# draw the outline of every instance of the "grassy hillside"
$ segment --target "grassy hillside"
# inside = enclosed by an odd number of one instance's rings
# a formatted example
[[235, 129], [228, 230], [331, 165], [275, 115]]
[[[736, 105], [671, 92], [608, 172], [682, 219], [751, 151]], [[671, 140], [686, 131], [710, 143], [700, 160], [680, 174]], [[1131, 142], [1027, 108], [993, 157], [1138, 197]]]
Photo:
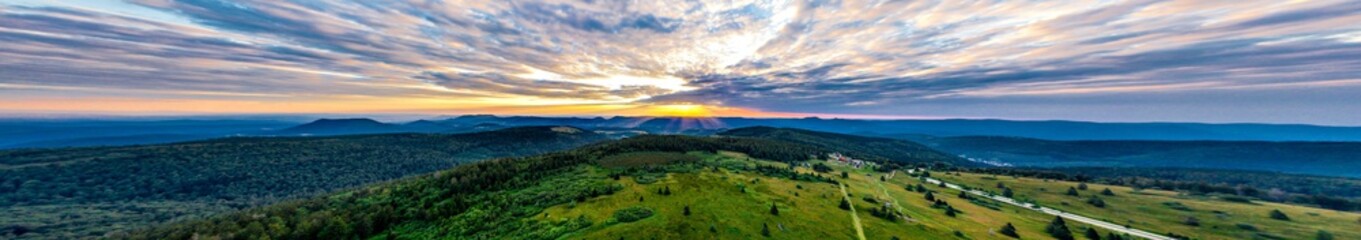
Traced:
[[233, 138], [170, 144], [141, 146], [0, 151], [0, 212], [0, 239], [6, 234], [24, 233], [24, 238], [66, 239], [106, 235], [175, 220], [191, 219], [294, 198], [314, 196], [340, 189], [450, 168], [458, 164], [489, 158], [532, 155], [576, 147], [603, 140], [604, 136], [582, 131], [562, 131], [548, 127], [526, 127], [487, 132], [455, 135], [407, 134], [293, 138]]
[[[953, 183], [1001, 194], [1004, 190], [1000, 186], [1010, 189], [1016, 199], [1112, 222], [1157, 233], [1173, 233], [1197, 239], [1315, 239], [1321, 230], [1339, 239], [1361, 239], [1361, 214], [1284, 204], [1248, 200], [1231, 196], [1195, 195], [1159, 190], [1137, 189], [1119, 186], [971, 173], [938, 173], [931, 176]], [[1272, 219], [1271, 214], [1273, 210], [1280, 210], [1289, 220]], [[1099, 198], [1104, 205], [1100, 206], [1090, 203], [1092, 198]], [[1111, 194], [1101, 194], [1106, 189], [1111, 189]], [[1071, 187], [1077, 196], [1068, 194]]]
[[[673, 136], [641, 136], [545, 155], [478, 162], [431, 174], [355, 189], [325, 196], [249, 210], [202, 221], [191, 221], [115, 237], [139, 239], [187, 239], [195, 237], [299, 239], [742, 239], [978, 239], [1010, 239], [999, 232], [1010, 223], [1022, 239], [1046, 239], [1053, 216], [991, 200], [959, 197], [961, 192], [931, 184], [898, 171], [886, 173], [815, 161], [817, 147], [748, 138], [712, 138]], [[1343, 240], [1357, 236], [1356, 228], [1346, 228], [1361, 215], [1270, 203], [1229, 203], [1209, 197], [1179, 196], [1171, 192], [1141, 191], [1093, 184], [1081, 192], [1085, 198], [1097, 189], [1111, 188], [1116, 196], [1106, 197], [1106, 208], [1083, 207], [1083, 198], [1069, 197], [1059, 191], [1074, 183], [970, 174], [931, 174], [935, 177], [972, 186], [993, 186], [1000, 182], [1013, 188], [1021, 199], [1157, 232], [1172, 232], [1204, 239], [1312, 238], [1320, 228]], [[1090, 228], [1105, 237], [1112, 232], [1069, 221], [1064, 227], [1078, 237]], [[1201, 227], [1194, 229], [1179, 227], [1187, 213], [1200, 218]], [[1289, 222], [1266, 218], [1272, 209], [1279, 209], [1292, 218]], [[1170, 207], [1173, 201], [1192, 210]], [[1252, 225], [1255, 231], [1246, 230], [1237, 223]]]
[[841, 152], [855, 158], [868, 160], [882, 163], [913, 164], [946, 163], [961, 166], [972, 166], [976, 164], [954, 156], [914, 142], [894, 139], [869, 137], [787, 128], [757, 127], [748, 127], [719, 132], [718, 136], [758, 138], [784, 141], [815, 146], [832, 151]]
[[1055, 141], [1025, 138], [984, 136], [966, 137], [942, 137], [908, 136], [906, 138], [954, 154], [963, 154], [973, 158], [1009, 163], [1018, 166], [1051, 167], [1164, 167], [1253, 170], [1334, 176], [1361, 177], [1361, 161], [1355, 161], [1361, 158], [1361, 143], [1353, 142], [1270, 142], [1248, 141]]

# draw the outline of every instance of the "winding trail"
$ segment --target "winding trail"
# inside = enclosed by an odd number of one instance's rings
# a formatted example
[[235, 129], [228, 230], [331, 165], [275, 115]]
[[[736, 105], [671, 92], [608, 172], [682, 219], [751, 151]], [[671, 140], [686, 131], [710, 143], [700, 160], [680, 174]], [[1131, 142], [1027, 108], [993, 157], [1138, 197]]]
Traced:
[[[860, 219], [859, 219], [853, 204], [849, 204], [850, 206], [850, 210], [854, 226], [859, 240], [866, 240], [864, 232]], [[838, 184], [843, 195], [844, 200], [848, 202], [852, 202], [846, 189], [844, 183]]]
[[[1020, 207], [1037, 211], [1044, 213], [1061, 217], [1068, 220], [1072, 220], [1122, 233], [1147, 239], [1158, 240], [1176, 240], [1176, 239], [1162, 235], [1142, 230], [1131, 228], [1100, 220], [1037, 205], [1029, 203], [1022, 203], [1009, 198], [998, 195], [994, 195], [978, 190], [967, 190], [958, 185], [946, 182], [945, 185], [949, 188], [963, 191], [967, 193], [984, 197]], [[943, 181], [934, 178], [926, 177], [926, 181], [931, 184], [939, 184]], [[909, 169], [907, 173], [913, 173], [915, 169]]]

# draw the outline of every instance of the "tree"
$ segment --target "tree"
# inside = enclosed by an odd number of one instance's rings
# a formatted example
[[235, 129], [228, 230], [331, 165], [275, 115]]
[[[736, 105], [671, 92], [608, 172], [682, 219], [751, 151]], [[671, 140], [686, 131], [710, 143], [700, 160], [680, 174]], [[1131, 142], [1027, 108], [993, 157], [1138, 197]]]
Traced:
[[1275, 209], [1270, 212], [1270, 218], [1278, 220], [1286, 221], [1290, 221], [1290, 218], [1285, 214], [1279, 210]]
[[1007, 187], [1001, 182], [998, 182], [996, 186], [996, 188], [1002, 189]]
[[849, 177], [849, 173], [845, 171], [841, 172], [841, 177], [843, 178], [847, 178]]
[[766, 237], [770, 237], [771, 235], [769, 228], [768, 229], [768, 224], [764, 223], [761, 231], [761, 235]]
[[1056, 217], [1051, 223], [1051, 224], [1047, 226], [1045, 231], [1053, 237], [1058, 240], [1075, 240], [1071, 232], [1062, 217]]
[[1108, 188], [1106, 188], [1102, 190], [1100, 194], [1108, 196], [1113, 196], [1115, 195], [1113, 191]]
[[948, 186], [943, 181], [939, 181], [938, 183], [938, 187], [944, 188]]
[[879, 181], [886, 181], [886, 180], [885, 176], [883, 176], [881, 175], [879, 179], [881, 180]]
[[850, 210], [851, 208], [850, 202], [845, 199], [847, 198], [842, 198], [841, 203], [840, 201], [839, 208], [840, 208], [844, 210]]
[[963, 199], [970, 199], [972, 198], [968, 193], [964, 191], [960, 191], [957, 197]]
[[1316, 240], [1333, 240], [1334, 236], [1330, 233], [1326, 231], [1322, 230], [1319, 230], [1316, 235]]
[[951, 217], [956, 217], [957, 213], [957, 211], [951, 206], [947, 205], [945, 206], [946, 212], [945, 210], [945, 215]]
[[1084, 190], [1084, 191], [1088, 189], [1088, 185], [1084, 183], [1079, 183], [1079, 185], [1077, 187], [1078, 190]]
[[1067, 189], [1066, 195], [1073, 196], [1079, 196], [1079, 194], [1075, 188], [1071, 187]]
[[1013, 197], [1013, 193], [1012, 189], [1008, 188], [1004, 188], [1003, 191], [1002, 195], [1005, 197], [1009, 198]]
[[1087, 231], [1085, 232], [1085, 236], [1087, 239], [1096, 240], [1100, 240], [1102, 239], [1100, 234], [1093, 228], [1087, 228]]
[[925, 199], [929, 201], [935, 201], [935, 198], [932, 192], [927, 192], [925, 195]]
[[1014, 238], [1020, 238], [1019, 234], [1016, 232], [1016, 228], [1010, 223], [1007, 223], [1006, 225], [1001, 228], [998, 232], [1003, 235], [1008, 236]]
[[1113, 232], [1108, 232], [1107, 237], [1106, 235], [1106, 240], [1125, 240], [1119, 235], [1118, 235]]
[[773, 215], [777, 216], [779, 215], [779, 211], [777, 207], [773, 202], [770, 208], [770, 213]]
[[688, 216], [691, 215], [691, 211], [689, 206], [687, 205], [688, 206], [684, 206], [683, 213], [684, 216]]

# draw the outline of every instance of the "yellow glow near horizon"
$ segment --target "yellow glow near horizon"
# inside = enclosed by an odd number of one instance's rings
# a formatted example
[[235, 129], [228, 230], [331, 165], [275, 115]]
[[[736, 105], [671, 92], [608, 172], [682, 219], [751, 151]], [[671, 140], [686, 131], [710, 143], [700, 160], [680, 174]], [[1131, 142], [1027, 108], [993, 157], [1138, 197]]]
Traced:
[[646, 107], [645, 113], [649, 115], [658, 116], [681, 117], [709, 117], [713, 116], [713, 112], [707, 107], [702, 105], [688, 104], [671, 104], [669, 105], [655, 105]]

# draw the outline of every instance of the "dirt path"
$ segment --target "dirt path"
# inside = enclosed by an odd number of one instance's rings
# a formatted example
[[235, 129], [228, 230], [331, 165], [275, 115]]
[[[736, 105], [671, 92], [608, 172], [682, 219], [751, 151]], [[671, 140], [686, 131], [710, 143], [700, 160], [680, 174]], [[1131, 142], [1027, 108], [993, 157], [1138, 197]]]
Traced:
[[[854, 204], [850, 204], [850, 210], [854, 226], [859, 240], [866, 240], [866, 239], [862, 225], [854, 207]], [[846, 189], [844, 183], [842, 184], [838, 184], [842, 193], [843, 193], [843, 198], [848, 202], [852, 202]]]
[[[1151, 232], [1132, 228], [1128, 228], [1120, 225], [1099, 220], [1067, 212], [1063, 212], [1055, 209], [1040, 206], [1033, 204], [1019, 202], [1009, 198], [998, 195], [992, 195], [982, 191], [974, 190], [966, 190], [958, 185], [946, 182], [945, 185], [949, 188], [964, 191], [970, 194], [986, 197], [994, 200], [1044, 213], [1061, 217], [1065, 219], [1080, 222], [1118, 232], [1147, 239], [1158, 240], [1176, 240], [1172, 238]], [[927, 182], [931, 184], [938, 184], [943, 181], [933, 178], [926, 178]], [[908, 170], [909, 174], [915, 170]]]
[[[898, 199], [892, 196], [882, 182], [877, 182], [878, 187], [880, 188], [883, 193], [885, 197], [889, 198], [892, 201], [896, 211], [904, 216], [903, 219], [909, 222], [913, 220], [907, 216], [904, 212], [902, 207], [899, 202]], [[891, 179], [894, 174], [896, 170], [889, 172], [887, 179]]]

